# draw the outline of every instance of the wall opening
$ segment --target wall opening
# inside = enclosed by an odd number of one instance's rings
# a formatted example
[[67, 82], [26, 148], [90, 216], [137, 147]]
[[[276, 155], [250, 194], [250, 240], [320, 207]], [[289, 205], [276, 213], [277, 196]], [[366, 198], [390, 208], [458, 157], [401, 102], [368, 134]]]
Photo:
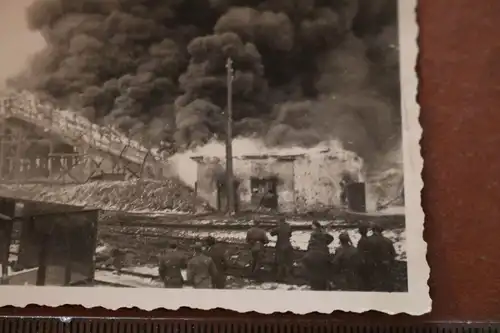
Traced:
[[[226, 188], [225, 180], [218, 180], [217, 183], [217, 210], [222, 212], [223, 211], [228, 211], [227, 189]], [[239, 199], [238, 191], [239, 191], [240, 182], [234, 179], [234, 183], [233, 187], [234, 189], [233, 196], [234, 194], [235, 211], [238, 212], [240, 204]]]
[[361, 182], [356, 182], [350, 184], [346, 186], [346, 194], [348, 209], [354, 212], [366, 213], [366, 194], [365, 183]]
[[277, 189], [278, 179], [275, 177], [269, 177], [263, 178], [251, 177], [250, 182], [252, 197], [252, 204], [259, 208], [263, 208], [273, 210], [278, 210], [278, 196]]

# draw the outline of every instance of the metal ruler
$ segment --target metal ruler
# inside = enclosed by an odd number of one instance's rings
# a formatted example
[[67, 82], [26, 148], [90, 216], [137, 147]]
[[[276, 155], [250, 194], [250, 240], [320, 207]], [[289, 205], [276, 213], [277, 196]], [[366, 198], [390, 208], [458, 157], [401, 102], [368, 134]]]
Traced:
[[268, 319], [260, 320], [256, 318], [250, 319], [212, 319], [208, 318], [190, 319], [153, 319], [131, 318], [85, 318], [63, 317], [56, 318], [52, 317], [0, 317], [0, 333], [7, 333], [254, 333], [373, 333], [488, 333], [500, 333], [500, 323], [440, 323], [418, 324], [347, 324], [326, 320], [289, 319]]

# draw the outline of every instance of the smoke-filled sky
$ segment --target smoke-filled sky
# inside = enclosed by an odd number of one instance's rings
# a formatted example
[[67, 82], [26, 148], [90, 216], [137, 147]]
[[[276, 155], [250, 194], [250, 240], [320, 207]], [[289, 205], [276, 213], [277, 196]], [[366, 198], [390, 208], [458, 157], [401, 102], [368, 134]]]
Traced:
[[311, 146], [328, 139], [338, 139], [348, 148], [367, 158], [383, 149], [395, 137], [400, 137], [399, 88], [396, 0], [35, 0], [26, 12], [27, 26], [42, 35], [48, 45], [33, 60], [26, 72], [9, 82], [13, 86], [35, 90], [61, 105], [74, 107], [96, 122], [111, 122], [128, 132], [153, 142], [165, 141], [172, 142], [179, 148], [202, 144], [213, 138], [224, 136], [224, 114], [226, 106], [226, 82], [225, 61], [230, 56], [234, 62], [233, 107], [236, 134], [261, 137], [270, 145], [292, 145]]
[[45, 42], [38, 32], [33, 32], [28, 29], [25, 17], [25, 10], [33, 0], [2, 0], [0, 3], [0, 43], [1, 47], [0, 56], [0, 86], [2, 86], [7, 78], [18, 73], [25, 67], [30, 55], [31, 55], [43, 48]]

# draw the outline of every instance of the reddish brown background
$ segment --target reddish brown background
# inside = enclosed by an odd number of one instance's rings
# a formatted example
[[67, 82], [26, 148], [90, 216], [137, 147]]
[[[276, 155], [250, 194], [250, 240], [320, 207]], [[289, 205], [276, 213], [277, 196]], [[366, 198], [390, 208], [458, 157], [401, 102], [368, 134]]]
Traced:
[[[320, 318], [336, 319], [359, 323], [369, 320], [382, 321], [500, 320], [500, 94], [500, 0], [421, 0], [418, 9], [420, 28], [419, 44], [421, 53], [418, 68], [420, 79], [419, 100], [422, 108], [421, 121], [424, 131], [422, 143], [422, 152], [425, 162], [423, 175], [425, 186], [422, 196], [426, 219], [425, 239], [428, 243], [428, 257], [431, 267], [431, 278], [429, 282], [433, 299], [433, 311], [424, 317], [410, 319], [406, 316], [391, 317], [375, 313], [361, 315], [336, 314]], [[244, 316], [225, 311], [207, 312], [183, 310], [177, 312], [157, 311], [151, 313], [129, 310], [114, 312], [98, 309], [86, 311], [81, 308], [67, 308], [49, 309], [32, 307], [25, 309], [0, 309], [2, 314], [70, 316], [108, 316], [201, 317]]]

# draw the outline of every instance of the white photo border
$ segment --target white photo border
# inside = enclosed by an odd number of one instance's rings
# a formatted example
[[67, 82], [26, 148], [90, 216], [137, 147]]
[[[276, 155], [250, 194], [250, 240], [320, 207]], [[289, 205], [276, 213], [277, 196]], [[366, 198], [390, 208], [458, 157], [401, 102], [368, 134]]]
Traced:
[[297, 291], [269, 290], [209, 290], [141, 288], [107, 288], [69, 287], [0, 286], [0, 306], [9, 306], [24, 307], [30, 304], [49, 306], [80, 305], [89, 308], [100, 306], [111, 310], [135, 307], [145, 310], [151, 310], [161, 308], [175, 310], [181, 307], [189, 307], [195, 309], [211, 309], [220, 308], [242, 312], [254, 311], [265, 314], [290, 311], [296, 314], [304, 314], [312, 312], [328, 313], [339, 310], [359, 313], [374, 310], [390, 314], [405, 313], [413, 315], [420, 315], [430, 311], [432, 302], [429, 293], [428, 281], [430, 270], [426, 259], [427, 245], [423, 238], [424, 224], [424, 214], [421, 204], [421, 191], [423, 184], [421, 175], [423, 160], [420, 151], [420, 140], [422, 131], [419, 121], [420, 108], [417, 102], [418, 77], [415, 70], [419, 48], [417, 43], [418, 27], [416, 16], [417, 0], [399, 0], [398, 16], [400, 49], [401, 105], [402, 113], [406, 227], [406, 239], [408, 270], [408, 292], [402, 293]]

